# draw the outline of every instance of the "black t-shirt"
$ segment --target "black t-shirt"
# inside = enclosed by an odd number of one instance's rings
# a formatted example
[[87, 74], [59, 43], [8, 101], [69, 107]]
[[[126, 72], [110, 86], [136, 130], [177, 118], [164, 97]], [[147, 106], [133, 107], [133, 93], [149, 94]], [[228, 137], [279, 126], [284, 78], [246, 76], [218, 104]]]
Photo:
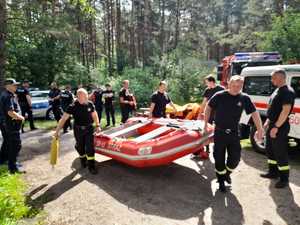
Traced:
[[103, 96], [105, 100], [105, 106], [112, 106], [113, 104], [113, 102], [115, 98], [114, 91], [110, 90], [107, 90], [103, 92]]
[[157, 91], [153, 93], [151, 97], [151, 102], [155, 104], [155, 106], [152, 113], [152, 116], [158, 118], [162, 117], [166, 117], [166, 112], [165, 114], [166, 109], [166, 105], [170, 103], [171, 101], [167, 93], [162, 93], [158, 91]]
[[214, 88], [206, 88], [203, 94], [203, 97], [207, 98], [207, 100], [210, 100], [213, 95], [218, 92], [224, 90], [224, 88], [218, 85]]
[[[119, 97], [123, 97], [124, 101], [133, 101], [133, 95], [130, 91], [129, 89], [122, 88], [119, 93]], [[122, 104], [121, 102], [121, 107], [123, 107], [134, 108], [129, 104]]]
[[60, 96], [61, 98], [61, 105], [63, 110], [66, 111], [66, 110], [71, 103], [72, 103], [74, 99], [73, 98], [73, 94], [69, 91], [66, 90], [62, 92]]
[[15, 96], [15, 95], [7, 90], [4, 90], [1, 95], [0, 98], [0, 119], [3, 123], [5, 121], [9, 123], [10, 122], [12, 122], [12, 118], [8, 115], [8, 111], [14, 111], [18, 113], [20, 110], [20, 108]]
[[102, 108], [103, 104], [102, 98], [103, 94], [103, 91], [101, 90], [96, 90], [93, 92], [94, 96], [95, 100], [94, 98], [94, 103], [96, 108]]
[[249, 96], [243, 93], [241, 93], [235, 96], [232, 95], [226, 90], [217, 93], [209, 100], [208, 104], [215, 112], [215, 121], [216, 127], [223, 129], [228, 129], [237, 130], [240, 118], [243, 110], [245, 110], [248, 115], [256, 111], [256, 109]]
[[[271, 96], [271, 97], [268, 110], [267, 112], [267, 116], [271, 123], [275, 123], [277, 120], [282, 110], [283, 105], [290, 104], [292, 105], [290, 113], [292, 110], [294, 105], [295, 97], [295, 93], [293, 89], [289, 86], [286, 85], [282, 87], [276, 89]], [[284, 123], [288, 122], [288, 117], [287, 119]]]
[[69, 106], [66, 111], [66, 113], [73, 115], [74, 120], [74, 124], [80, 126], [87, 126], [92, 125], [93, 121], [92, 114], [95, 110], [95, 108], [94, 104], [90, 101], [89, 100], [87, 104], [81, 104], [76, 100], [75, 102], [70, 105]]
[[[60, 95], [61, 93], [61, 92], [58, 88], [54, 88], [50, 90], [49, 95], [48, 93], [49, 98], [54, 98]], [[59, 106], [60, 104], [60, 99], [57, 99], [52, 101], [51, 99], [50, 104], [53, 106]]]
[[28, 102], [26, 96], [29, 95], [29, 90], [27, 88], [21, 87], [22, 88], [18, 88], [16, 92], [17, 98], [18, 96], [18, 101], [21, 107], [22, 106], [28, 106]]

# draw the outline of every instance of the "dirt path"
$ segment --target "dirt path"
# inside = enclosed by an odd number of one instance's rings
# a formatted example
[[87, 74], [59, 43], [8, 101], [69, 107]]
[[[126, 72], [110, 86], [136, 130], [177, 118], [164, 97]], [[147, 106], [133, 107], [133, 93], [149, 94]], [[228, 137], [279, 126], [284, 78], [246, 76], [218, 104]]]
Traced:
[[[217, 185], [215, 180], [213, 164], [209, 161], [196, 163], [187, 157], [183, 158], [168, 166], [149, 169], [136, 169], [120, 164], [105, 157], [97, 155], [99, 174], [95, 176], [91, 175], [85, 170], [79, 169], [79, 161], [73, 147], [74, 143], [72, 134], [63, 135], [60, 160], [58, 165], [53, 171], [48, 163], [50, 139], [50, 134], [42, 131], [37, 131], [23, 135], [23, 148], [21, 156], [21, 160], [27, 172], [25, 176], [31, 188], [30, 198], [33, 203], [46, 211], [46, 224], [61, 225], [199, 225], [204, 224], [237, 225], [241, 224], [260, 225], [281, 225], [285, 224], [296, 225], [300, 224], [300, 169], [292, 168], [290, 189], [279, 190], [273, 189], [274, 183], [259, 178], [259, 173], [265, 169], [265, 157], [252, 151], [243, 151], [241, 164], [232, 176], [233, 182], [231, 193], [223, 194], [216, 191]], [[24, 224], [30, 224], [29, 220]]]

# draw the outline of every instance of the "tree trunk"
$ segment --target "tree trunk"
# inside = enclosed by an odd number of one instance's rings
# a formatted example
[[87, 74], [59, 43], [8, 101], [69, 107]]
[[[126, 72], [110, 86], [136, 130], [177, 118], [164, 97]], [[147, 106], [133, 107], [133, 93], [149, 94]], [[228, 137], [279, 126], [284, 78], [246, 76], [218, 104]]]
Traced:
[[178, 44], [179, 36], [179, 31], [180, 15], [181, 17], [180, 10], [180, 2], [182, 1], [178, 0], [177, 0], [176, 5], [176, 16], [175, 31], [175, 37], [173, 49], [174, 48], [175, 50]]
[[160, 41], [161, 55], [163, 55], [165, 51], [165, 47], [164, 43], [165, 39], [165, 27], [164, 29], [165, 23], [165, 0], [161, 0], [159, 1], [160, 11], [161, 20], [160, 29]]
[[117, 67], [117, 71], [119, 75], [122, 72], [123, 68], [122, 61], [123, 61], [122, 57], [122, 53], [121, 38], [122, 37], [121, 30], [121, 9], [120, 0], [116, 0], [116, 51]]
[[7, 21], [6, 12], [7, 14], [6, 7], [6, 0], [0, 0], [0, 92], [2, 91], [4, 83], [5, 77], [5, 65], [6, 61], [5, 50], [6, 30]]

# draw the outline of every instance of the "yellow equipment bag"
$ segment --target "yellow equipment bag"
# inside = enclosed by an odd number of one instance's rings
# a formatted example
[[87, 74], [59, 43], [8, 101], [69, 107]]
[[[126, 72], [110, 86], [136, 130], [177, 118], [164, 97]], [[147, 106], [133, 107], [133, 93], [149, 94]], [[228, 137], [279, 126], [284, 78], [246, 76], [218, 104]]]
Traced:
[[59, 151], [59, 139], [55, 137], [54, 136], [51, 143], [50, 158], [50, 163], [52, 166], [56, 165], [58, 157]]

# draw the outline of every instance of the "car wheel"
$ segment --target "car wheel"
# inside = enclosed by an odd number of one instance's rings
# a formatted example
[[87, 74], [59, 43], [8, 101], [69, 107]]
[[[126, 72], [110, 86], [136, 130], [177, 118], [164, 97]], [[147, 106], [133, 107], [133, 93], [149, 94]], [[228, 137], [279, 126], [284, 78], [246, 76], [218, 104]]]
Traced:
[[54, 116], [52, 108], [49, 108], [46, 113], [46, 118], [44, 119], [49, 120], [54, 120]]
[[258, 142], [256, 138], [255, 139], [256, 128], [255, 126], [251, 126], [250, 135], [250, 139], [252, 146], [256, 152], [266, 154], [266, 138], [264, 135], [263, 140], [262, 142]]

